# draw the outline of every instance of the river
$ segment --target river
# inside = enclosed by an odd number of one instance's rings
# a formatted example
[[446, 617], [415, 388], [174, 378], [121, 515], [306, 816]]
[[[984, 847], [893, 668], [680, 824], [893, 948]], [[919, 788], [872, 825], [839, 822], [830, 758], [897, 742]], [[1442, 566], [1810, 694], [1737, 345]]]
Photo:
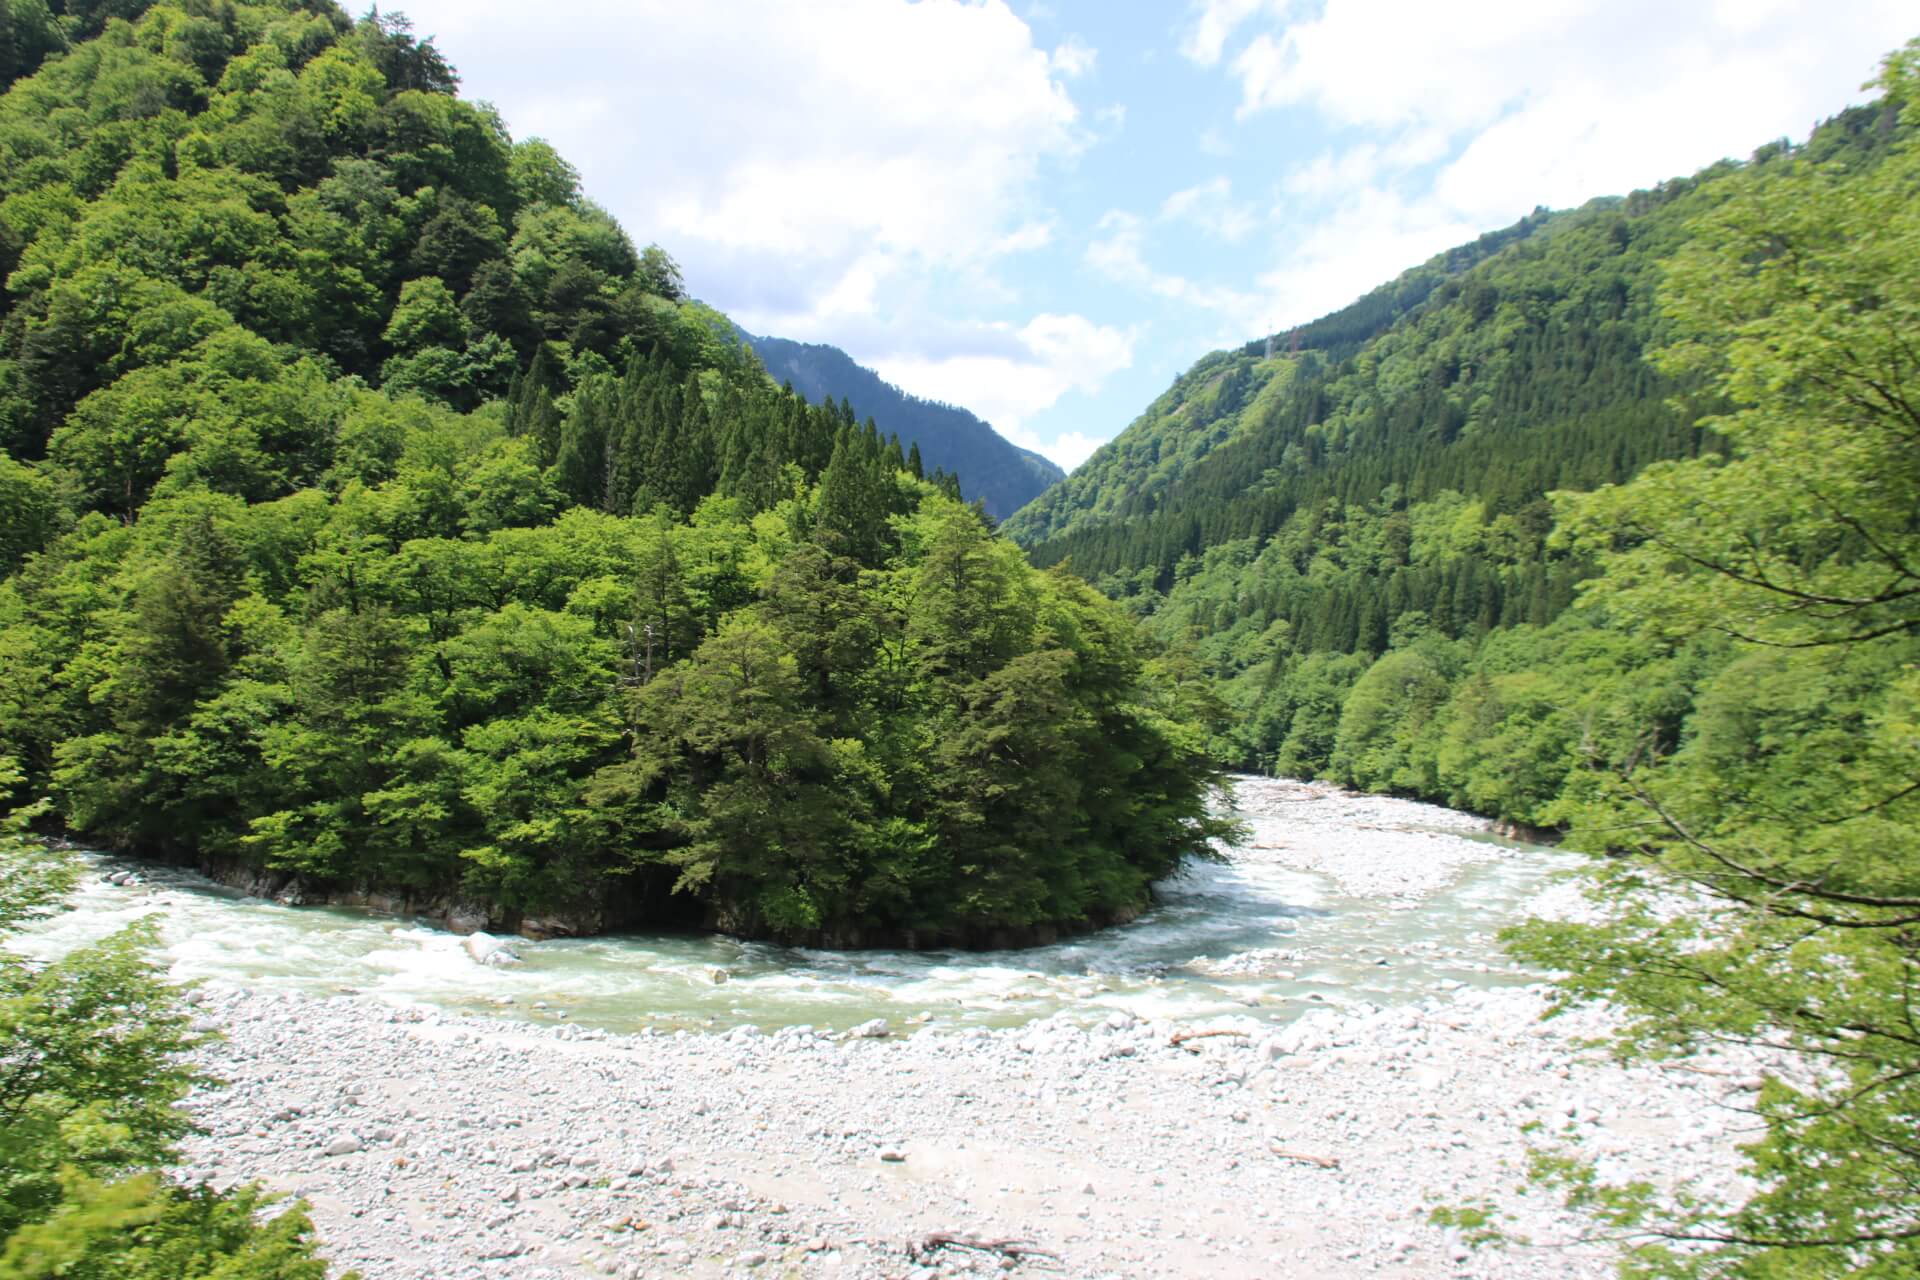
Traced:
[[[1279, 1023], [1315, 1007], [1392, 1006], [1444, 991], [1531, 981], [1503, 957], [1495, 938], [1569, 861], [1563, 854], [1497, 840], [1478, 819], [1427, 806], [1248, 778], [1237, 803], [1251, 835], [1221, 863], [1196, 863], [1157, 887], [1155, 907], [1131, 924], [1044, 947], [1000, 952], [816, 952], [704, 935], [642, 933], [540, 942], [511, 941], [523, 963], [495, 968], [475, 963], [457, 936], [419, 922], [357, 910], [284, 906], [229, 891], [186, 872], [97, 855], [72, 909], [16, 939], [18, 949], [48, 958], [147, 915], [160, 917], [161, 955], [175, 978], [313, 993], [360, 992], [391, 1003], [624, 1031], [808, 1025], [837, 1030], [875, 1018], [947, 1028], [1014, 1025], [1059, 1013], [1089, 1024], [1122, 1009], [1140, 1018], [1191, 1021], [1241, 1014]], [[1341, 856], [1376, 873], [1400, 866], [1412, 887], [1394, 893], [1366, 892], [1327, 867]], [[145, 883], [115, 886], [104, 876], [133, 869]]]

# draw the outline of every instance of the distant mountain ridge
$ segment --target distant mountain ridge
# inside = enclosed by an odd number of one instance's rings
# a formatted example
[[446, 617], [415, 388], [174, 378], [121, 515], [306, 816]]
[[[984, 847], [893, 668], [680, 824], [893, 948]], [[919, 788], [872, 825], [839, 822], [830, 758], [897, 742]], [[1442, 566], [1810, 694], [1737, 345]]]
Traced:
[[[1430, 303], [1444, 285], [1542, 230], [1560, 216], [1538, 207], [1518, 222], [1446, 251], [1384, 283], [1347, 306], [1288, 331], [1204, 356], [1182, 375], [1115, 439], [1102, 446], [1064, 482], [1005, 522], [1008, 534], [1029, 547], [1155, 511], [1178, 488], [1183, 472], [1229, 442], [1267, 430], [1303, 361], [1317, 366], [1347, 361]], [[1114, 566], [1097, 560], [1099, 573]], [[1600, 199], [1593, 208], [1615, 203]]]
[[1066, 477], [1063, 469], [1040, 455], [1012, 444], [976, 415], [963, 408], [916, 397], [885, 381], [877, 372], [859, 364], [837, 347], [755, 335], [740, 331], [776, 382], [786, 382], [811, 402], [848, 400], [859, 419], [874, 418], [883, 434], [898, 434], [904, 447], [917, 443], [928, 471], [938, 468], [957, 475], [966, 498], [982, 498], [989, 513], [999, 519], [1008, 516]]

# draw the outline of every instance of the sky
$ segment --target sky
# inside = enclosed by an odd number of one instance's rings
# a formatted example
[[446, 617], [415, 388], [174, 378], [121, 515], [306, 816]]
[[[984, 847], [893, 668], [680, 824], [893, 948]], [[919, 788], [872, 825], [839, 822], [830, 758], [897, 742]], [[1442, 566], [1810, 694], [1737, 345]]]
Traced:
[[455, 63], [467, 95], [494, 103], [516, 138], [545, 137], [580, 169], [586, 194], [615, 214], [638, 244], [659, 243], [680, 263], [690, 291], [753, 332], [839, 346], [911, 393], [961, 405], [1069, 469], [1123, 429], [1196, 358], [1325, 314], [1438, 252], [1526, 215], [1655, 184], [1784, 136], [1802, 140], [1816, 122], [1859, 100], [1882, 55], [1920, 33], [1920, 7], [1911, 0], [1128, 0], [551, 0], [407, 0], [394, 4]]

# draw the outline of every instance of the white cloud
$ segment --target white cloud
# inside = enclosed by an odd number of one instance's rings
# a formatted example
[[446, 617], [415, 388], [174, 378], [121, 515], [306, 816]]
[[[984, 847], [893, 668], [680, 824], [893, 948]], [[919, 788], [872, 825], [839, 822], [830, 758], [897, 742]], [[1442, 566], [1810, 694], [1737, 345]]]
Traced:
[[1087, 44], [1077, 36], [1070, 36], [1055, 48], [1049, 58], [1049, 67], [1064, 78], [1073, 79], [1086, 75], [1093, 70], [1097, 60], [1097, 50]]
[[[1050, 167], [1067, 163], [1097, 138], [1067, 86], [1097, 70], [1097, 49], [1073, 35], [1046, 49], [1004, 0], [828, 0], [804, 6], [776, 0], [693, 6], [674, 0], [575, 0], [562, 24], [546, 11], [500, 0], [408, 0], [408, 12], [465, 74], [465, 91], [498, 104], [517, 136], [545, 136], [581, 168], [584, 187], [642, 243], [658, 240], [680, 260], [691, 289], [755, 332], [837, 344], [912, 392], [965, 405], [1009, 434], [1030, 440], [1024, 422], [1072, 392], [1093, 392], [1132, 361], [1136, 331], [1051, 312], [994, 324], [969, 318], [1017, 308], [1021, 281], [1008, 262], [1055, 246], [1060, 226], [1039, 188]], [[1122, 127], [1126, 109], [1118, 102], [1093, 117], [1102, 134]], [[1037, 443], [1041, 452], [1077, 461], [1076, 441]]]
[[1220, 176], [1209, 181], [1174, 193], [1163, 202], [1160, 215], [1165, 221], [1185, 221], [1218, 238], [1230, 242], [1242, 241], [1259, 223], [1252, 207], [1233, 201], [1230, 178]]
[[1364, 187], [1373, 181], [1380, 171], [1381, 146], [1370, 142], [1361, 142], [1338, 152], [1323, 151], [1307, 164], [1297, 167], [1287, 174], [1283, 182], [1283, 188], [1294, 196], [1329, 197]]
[[1652, 146], [1675, 150], [1670, 138], [1694, 141], [1744, 120], [1746, 135], [1768, 136], [1770, 116], [1798, 133], [1868, 74], [1860, 50], [1897, 45], [1914, 20], [1908, 0], [1849, 0], [1847, 22], [1834, 21], [1830, 5], [1815, 0], [1718, 0], [1712, 5], [1672, 5], [1669, 0], [1480, 0], [1470, 22], [1455, 8], [1419, 0], [1328, 0], [1319, 14], [1258, 33], [1232, 63], [1244, 114], [1303, 104], [1338, 126], [1478, 131], [1509, 114], [1545, 108], [1567, 114], [1576, 103], [1609, 134], [1633, 134]]
[[1437, 251], [1514, 220], [1538, 204], [1566, 207], [1685, 174], [1778, 136], [1803, 137], [1816, 120], [1854, 99], [1880, 53], [1904, 41], [1914, 21], [1911, 0], [1849, 0], [1843, 17], [1822, 0], [1721, 0], [1677, 7], [1668, 0], [1481, 0], [1469, 21], [1454, 7], [1423, 0], [1329, 0], [1312, 7], [1247, 0], [1215, 0], [1199, 5], [1184, 50], [1198, 64], [1221, 67], [1239, 88], [1241, 121], [1289, 111], [1288, 129], [1335, 133], [1338, 143], [1280, 177], [1284, 234], [1260, 283], [1273, 308], [1290, 323], [1332, 310]]
[[1147, 223], [1138, 216], [1122, 210], [1110, 210], [1097, 223], [1097, 238], [1089, 242], [1085, 252], [1086, 262], [1109, 279], [1147, 289], [1163, 297], [1180, 298], [1194, 288], [1191, 282], [1178, 275], [1155, 271], [1145, 260], [1144, 251]]
[[1067, 392], [1097, 393], [1111, 375], [1131, 366], [1139, 331], [1098, 324], [1082, 315], [1043, 313], [1019, 328], [1003, 324], [987, 326], [981, 349], [938, 357], [907, 353], [875, 358], [870, 362], [883, 377], [915, 395], [966, 406], [1016, 443], [1044, 454], [1067, 468], [1085, 456], [1079, 438], [1070, 435], [1046, 442], [1025, 428], [1026, 420], [1056, 404]]
[[1475, 238], [1485, 228], [1427, 200], [1407, 200], [1388, 189], [1368, 187], [1345, 193], [1342, 201], [1308, 224], [1304, 222], [1289, 243], [1279, 265], [1259, 276], [1262, 317], [1257, 332], [1304, 322], [1343, 305], [1437, 253]]
[[992, 246], [992, 254], [999, 255], [1031, 251], [1044, 248], [1053, 242], [1057, 229], [1054, 219], [1031, 219], [996, 239]]
[[[1387, 126], [1419, 120], [1461, 127], [1486, 121], [1512, 98], [1516, 88], [1511, 59], [1517, 51], [1558, 65], [1567, 59], [1606, 56], [1581, 40], [1583, 19], [1614, 14], [1629, 0], [1480, 0], [1469, 20], [1454, 6], [1405, 0], [1329, 0], [1319, 16], [1258, 34], [1231, 63], [1242, 90], [1241, 114], [1305, 102], [1340, 124]], [[1624, 62], [1658, 57], [1657, 42], [1647, 40], [1648, 28], [1627, 31], [1633, 46], [1622, 50]]]
[[[1269, 308], [1261, 296], [1224, 286], [1205, 284], [1176, 273], [1157, 270], [1146, 261], [1146, 241], [1150, 224], [1138, 216], [1122, 210], [1111, 210], [1097, 223], [1096, 238], [1090, 241], [1084, 255], [1086, 263], [1108, 279], [1219, 315], [1244, 328], [1255, 325]], [[1178, 193], [1167, 202], [1172, 204], [1188, 193]]]
[[1182, 42], [1181, 51], [1190, 60], [1202, 66], [1212, 66], [1219, 62], [1227, 42], [1237, 28], [1264, 6], [1265, 0], [1196, 0], [1192, 7], [1196, 15]]
[[1000, 433], [1015, 445], [1046, 457], [1067, 472], [1072, 472], [1096, 451], [1110, 440], [1111, 436], [1095, 436], [1077, 431], [1067, 431], [1050, 438], [1042, 438], [1035, 432], [1022, 428], [1009, 429], [1001, 428]]
[[1046, 165], [1074, 155], [1088, 139], [1063, 78], [1092, 68], [1094, 50], [1072, 39], [1048, 54], [1003, 0], [972, 4], [853, 0], [805, 5], [766, 0], [695, 6], [672, 0], [576, 0], [563, 24], [541, 9], [499, 0], [409, 0], [408, 11], [467, 75], [467, 91], [498, 103], [518, 134], [547, 136], [582, 169], [586, 189], [615, 212], [639, 242], [659, 240], [680, 259], [691, 287], [758, 331], [822, 338], [849, 316], [884, 311], [901, 278], [974, 270], [1034, 234], [1034, 181]]
[[1288, 172], [1280, 185], [1287, 193], [1302, 197], [1337, 197], [1365, 189], [1386, 175], [1429, 164], [1443, 157], [1448, 151], [1447, 134], [1437, 129], [1409, 129], [1387, 142], [1359, 141], [1336, 151], [1322, 151], [1309, 162]]

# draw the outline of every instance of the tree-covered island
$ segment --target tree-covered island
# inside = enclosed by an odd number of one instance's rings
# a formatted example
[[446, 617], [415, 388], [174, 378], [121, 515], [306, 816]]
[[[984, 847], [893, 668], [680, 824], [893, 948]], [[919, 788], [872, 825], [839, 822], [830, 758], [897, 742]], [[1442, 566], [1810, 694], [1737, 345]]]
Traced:
[[661, 921], [825, 945], [1003, 943], [1125, 918], [1146, 904], [1150, 882], [1209, 844], [1206, 695], [1168, 675], [1125, 613], [1070, 576], [1039, 572], [894, 437], [773, 385], [723, 317], [691, 299], [664, 251], [638, 250], [546, 143], [515, 140], [401, 18], [349, 19], [331, 4], [191, 2], [67, 7], [44, 48], [16, 36], [0, 118], [0, 266], [7, 282], [0, 352], [0, 744], [78, 837], [285, 884], [553, 933]]

